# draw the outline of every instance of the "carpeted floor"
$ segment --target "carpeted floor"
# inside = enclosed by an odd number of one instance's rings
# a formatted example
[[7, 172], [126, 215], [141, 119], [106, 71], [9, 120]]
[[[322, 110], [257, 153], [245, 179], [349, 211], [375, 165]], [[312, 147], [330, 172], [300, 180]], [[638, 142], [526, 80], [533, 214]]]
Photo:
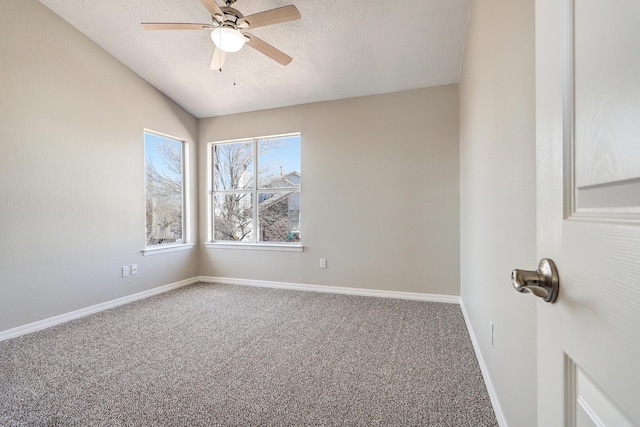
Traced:
[[0, 426], [304, 426], [308, 425], [453, 426], [498, 426], [460, 309], [456, 304], [447, 304], [200, 283], [0, 343]]

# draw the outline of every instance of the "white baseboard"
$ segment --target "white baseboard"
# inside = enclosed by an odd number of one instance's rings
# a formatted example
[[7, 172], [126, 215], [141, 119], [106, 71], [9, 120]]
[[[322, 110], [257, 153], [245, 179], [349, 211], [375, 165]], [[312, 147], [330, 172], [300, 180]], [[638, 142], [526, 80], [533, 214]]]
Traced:
[[95, 305], [31, 323], [0, 332], [0, 342], [9, 339], [30, 333], [115, 307], [185, 286], [201, 281], [205, 282], [285, 289], [368, 296], [450, 303], [458, 304], [461, 298], [457, 296], [376, 290], [319, 285], [313, 285], [241, 279], [201, 276], [197, 276], [192, 278], [169, 284]]
[[466, 308], [462, 299], [460, 299], [460, 305], [471, 339], [475, 352], [483, 377], [492, 405], [498, 423], [500, 427], [508, 427], [496, 393], [490, 377], [489, 372], [483, 357]]
[[102, 303], [38, 321], [0, 332], [0, 342], [8, 339], [13, 338], [40, 330], [82, 317], [99, 312], [125, 304], [152, 296], [195, 283], [199, 280], [195, 277], [155, 288]]
[[353, 295], [368, 296], [436, 302], [460, 304], [460, 296], [393, 291], [378, 290], [359, 288], [352, 288], [336, 286], [306, 284], [279, 282], [274, 282], [257, 280], [204, 276], [200, 276], [198, 281], [225, 284], [260, 287], [295, 290], [318, 292]]

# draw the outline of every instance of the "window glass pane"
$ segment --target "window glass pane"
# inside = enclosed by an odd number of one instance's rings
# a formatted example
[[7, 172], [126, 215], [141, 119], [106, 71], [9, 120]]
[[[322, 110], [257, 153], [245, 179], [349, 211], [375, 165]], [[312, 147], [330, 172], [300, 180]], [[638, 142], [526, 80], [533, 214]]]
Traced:
[[223, 241], [245, 241], [249, 242], [253, 241], [253, 217], [252, 210], [251, 193], [234, 193], [232, 194], [218, 194], [214, 195], [214, 229], [215, 235], [213, 239]]
[[183, 142], [145, 132], [144, 136], [145, 152], [146, 228], [146, 246], [170, 243], [181, 243], [183, 239], [183, 147]]
[[296, 191], [292, 192], [258, 193], [258, 213], [259, 231], [258, 235], [259, 241], [270, 242], [300, 242], [300, 224], [299, 220], [300, 206], [300, 193]]
[[215, 152], [214, 175], [214, 190], [218, 191], [223, 190], [228, 190], [249, 189], [253, 187], [253, 142], [243, 142], [241, 143], [217, 144], [214, 148]]
[[232, 241], [254, 243], [262, 242], [289, 243], [300, 242], [300, 147], [300, 134], [295, 135], [258, 138], [236, 142], [212, 143], [211, 164], [213, 169], [212, 208], [211, 224], [213, 229], [213, 241]]
[[264, 189], [273, 188], [299, 188], [300, 184], [300, 135], [283, 137], [269, 138], [258, 140], [259, 187]]

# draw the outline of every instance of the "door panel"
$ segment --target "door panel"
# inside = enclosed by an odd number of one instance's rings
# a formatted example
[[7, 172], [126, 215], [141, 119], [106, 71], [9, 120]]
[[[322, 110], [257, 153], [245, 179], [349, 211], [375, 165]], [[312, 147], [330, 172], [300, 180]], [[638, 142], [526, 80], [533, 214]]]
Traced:
[[640, 50], [638, 44], [638, 35], [640, 4], [637, 0], [618, 0], [611, 2], [600, 0], [576, 0], [574, 9], [575, 91], [576, 184], [579, 188], [638, 178], [638, 166], [640, 162], [640, 152], [637, 148], [640, 131], [640, 87], [638, 76], [640, 69]]
[[638, 44], [640, 4], [637, 0], [618, 0], [614, 2], [605, 2], [601, 0], [576, 0], [573, 9], [574, 32], [565, 30], [567, 39], [574, 41], [567, 46], [570, 56], [572, 47], [575, 66], [569, 71], [567, 85], [573, 80], [575, 95], [575, 153], [574, 172], [576, 192], [574, 212], [633, 212], [640, 213], [640, 182], [638, 168], [640, 164], [640, 152], [637, 148], [640, 143], [640, 83], [638, 77], [640, 70], [640, 48]]
[[578, 367], [568, 361], [568, 368], [573, 370], [573, 390], [571, 393], [571, 397], [575, 406], [575, 427], [604, 427], [608, 426], [623, 427], [633, 427], [633, 425], [620, 410], [589, 377]]
[[[640, 8], [636, 0], [537, 0], [536, 5], [536, 77], [538, 258], [553, 258], [560, 274], [560, 294], [556, 304], [538, 302], [538, 422], [540, 426], [597, 425], [613, 413], [635, 426], [640, 423], [640, 297], [640, 95]], [[608, 402], [609, 405], [578, 402], [585, 386], [597, 391], [590, 402]], [[615, 408], [612, 413], [602, 408]]]

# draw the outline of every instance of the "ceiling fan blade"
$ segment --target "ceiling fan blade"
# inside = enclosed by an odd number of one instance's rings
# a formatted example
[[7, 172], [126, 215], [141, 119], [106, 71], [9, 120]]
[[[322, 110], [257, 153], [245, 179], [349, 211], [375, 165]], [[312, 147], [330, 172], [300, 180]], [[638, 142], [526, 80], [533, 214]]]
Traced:
[[222, 51], [221, 49], [215, 48], [214, 51], [210, 65], [210, 69], [213, 70], [217, 70], [222, 71], [222, 67], [226, 56], [226, 52]]
[[246, 21], [251, 29], [265, 26], [300, 19], [301, 15], [296, 7], [292, 5], [282, 7], [258, 13], [240, 18], [239, 22]]
[[289, 64], [293, 59], [271, 45], [256, 37], [247, 33], [243, 33], [249, 39], [245, 44], [269, 57], [276, 61], [285, 66]]
[[208, 24], [186, 23], [141, 23], [141, 26], [146, 30], [196, 30], [211, 29], [214, 27]]
[[218, 21], [221, 22], [224, 20], [224, 13], [220, 7], [218, 5], [215, 0], [200, 0], [201, 2], [207, 9], [213, 17], [218, 16], [222, 19]]

